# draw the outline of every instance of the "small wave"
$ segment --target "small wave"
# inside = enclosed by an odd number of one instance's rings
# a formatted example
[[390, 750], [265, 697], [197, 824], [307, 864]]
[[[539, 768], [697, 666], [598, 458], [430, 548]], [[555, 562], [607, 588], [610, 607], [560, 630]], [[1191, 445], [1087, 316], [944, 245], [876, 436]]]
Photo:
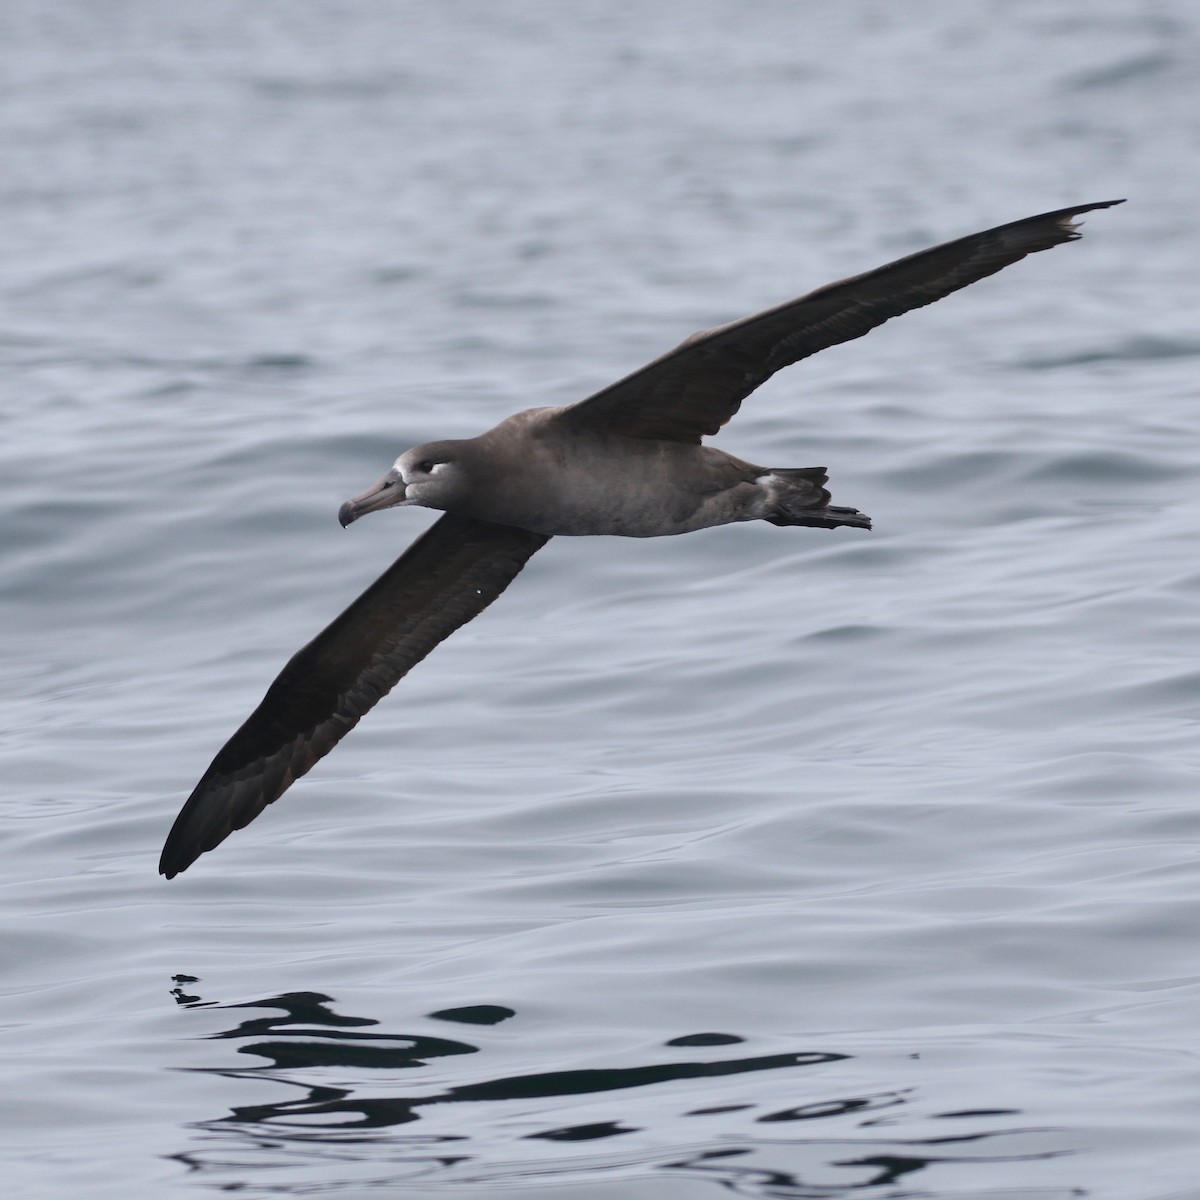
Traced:
[[1138, 362], [1200, 356], [1200, 340], [1190, 340], [1149, 336], [1134, 336], [1099, 348], [1068, 354], [1024, 358], [1014, 363], [1017, 368], [1040, 370], [1074, 367], [1112, 361]]

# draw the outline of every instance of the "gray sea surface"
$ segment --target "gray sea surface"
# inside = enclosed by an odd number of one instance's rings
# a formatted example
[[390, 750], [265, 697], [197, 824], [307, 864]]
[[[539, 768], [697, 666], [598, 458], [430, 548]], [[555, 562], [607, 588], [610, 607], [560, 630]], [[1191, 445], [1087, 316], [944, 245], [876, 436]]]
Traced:
[[[1178, 1200], [1200, 1196], [1200, 300], [1200, 8], [1191, 0], [986, 0], [957, 4], [784, 0], [443, 1], [7, 0], [0, 8], [0, 615], [5, 637], [0, 694], [0, 1160], [11, 1197], [538, 1197], [544, 1200], [967, 1200]], [[421, 509], [393, 510], [340, 531], [335, 512], [414, 442], [477, 433], [518, 408], [578, 400], [693, 333], [931, 244], [1048, 209], [1127, 196], [1127, 205], [1088, 216], [1083, 237], [777, 375], [716, 442], [753, 462], [830, 468], [835, 499], [874, 516], [874, 533], [734, 526], [666, 540], [555, 539], [494, 606], [442, 646], [286, 797], [172, 883], [156, 876], [157, 853], [183, 798], [283, 664], [431, 522]]]

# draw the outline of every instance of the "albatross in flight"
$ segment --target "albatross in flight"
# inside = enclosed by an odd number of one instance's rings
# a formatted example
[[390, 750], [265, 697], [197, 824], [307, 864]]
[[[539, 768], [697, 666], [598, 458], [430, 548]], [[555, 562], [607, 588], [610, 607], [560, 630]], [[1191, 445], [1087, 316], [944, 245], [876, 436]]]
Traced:
[[254, 818], [334, 747], [415, 664], [498, 597], [535, 553], [554, 535], [666, 536], [728, 523], [762, 519], [780, 526], [871, 528], [870, 519], [854, 508], [830, 506], [824, 468], [763, 468], [700, 444], [733, 417], [744, 399], [778, 370], [830, 346], [861, 337], [890, 318], [934, 302], [1034, 253], [1080, 237], [1073, 217], [1123, 202], [1117, 199], [1045, 213], [949, 242], [830, 285], [755, 315], [693, 335], [662, 357], [579, 403], [520, 411], [474, 439], [436, 441], [405, 451], [379, 482], [343, 505], [338, 516], [343, 527], [372, 511], [414, 504], [444, 513], [369, 589], [287, 663], [257, 708], [220, 750], [179, 813], [164, 846], [158, 870], [170, 879]]

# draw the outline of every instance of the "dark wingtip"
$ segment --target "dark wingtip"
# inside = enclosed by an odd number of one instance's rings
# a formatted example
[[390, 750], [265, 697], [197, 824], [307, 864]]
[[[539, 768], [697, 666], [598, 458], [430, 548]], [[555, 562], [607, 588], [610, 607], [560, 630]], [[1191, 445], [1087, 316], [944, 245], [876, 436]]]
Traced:
[[210, 806], [212, 797], [206, 786], [210, 781], [213, 768], [209, 769], [179, 812], [165, 840], [158, 865], [158, 872], [169, 880], [186, 870], [204, 853], [217, 845], [231, 831], [214, 832], [214, 818], [216, 814]]
[[172, 840], [169, 836], [162, 852], [158, 866], [158, 873], [169, 880], [186, 870], [195, 860], [199, 856], [196, 854], [188, 855], [172, 845]]
[[1062, 211], [1060, 218], [1060, 225], [1068, 234], [1069, 240], [1077, 240], [1081, 235], [1078, 231], [1082, 222], [1075, 219], [1085, 213], [1097, 210], [1109, 208], [1126, 202], [1125, 198], [1097, 202]]

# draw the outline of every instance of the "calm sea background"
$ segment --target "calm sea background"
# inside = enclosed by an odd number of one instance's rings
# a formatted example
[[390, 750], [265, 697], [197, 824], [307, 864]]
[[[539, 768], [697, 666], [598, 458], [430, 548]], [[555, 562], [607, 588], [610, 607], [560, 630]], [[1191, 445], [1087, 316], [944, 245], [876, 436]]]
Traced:
[[[1191, 0], [995, 0], [943, 5], [765, 0], [522, 2], [7, 0], [0, 8], [0, 363], [2, 369], [0, 1003], [0, 1160], [11, 1197], [538, 1197], [544, 1199], [1178, 1200], [1200, 1196], [1200, 323], [1200, 8]], [[341, 532], [335, 510], [418, 440], [476, 433], [518, 408], [580, 399], [690, 334], [942, 240], [1062, 205], [1125, 196], [1130, 203], [1087, 219], [1085, 237], [781, 374], [751, 399], [717, 444], [769, 465], [829, 464], [836, 499], [876, 518], [874, 534], [736, 526], [668, 540], [556, 539], [483, 617], [452, 637], [285, 799], [171, 884], [155, 875], [161, 840], [196, 779], [284, 662], [431, 522], [422, 510], [389, 512]]]

